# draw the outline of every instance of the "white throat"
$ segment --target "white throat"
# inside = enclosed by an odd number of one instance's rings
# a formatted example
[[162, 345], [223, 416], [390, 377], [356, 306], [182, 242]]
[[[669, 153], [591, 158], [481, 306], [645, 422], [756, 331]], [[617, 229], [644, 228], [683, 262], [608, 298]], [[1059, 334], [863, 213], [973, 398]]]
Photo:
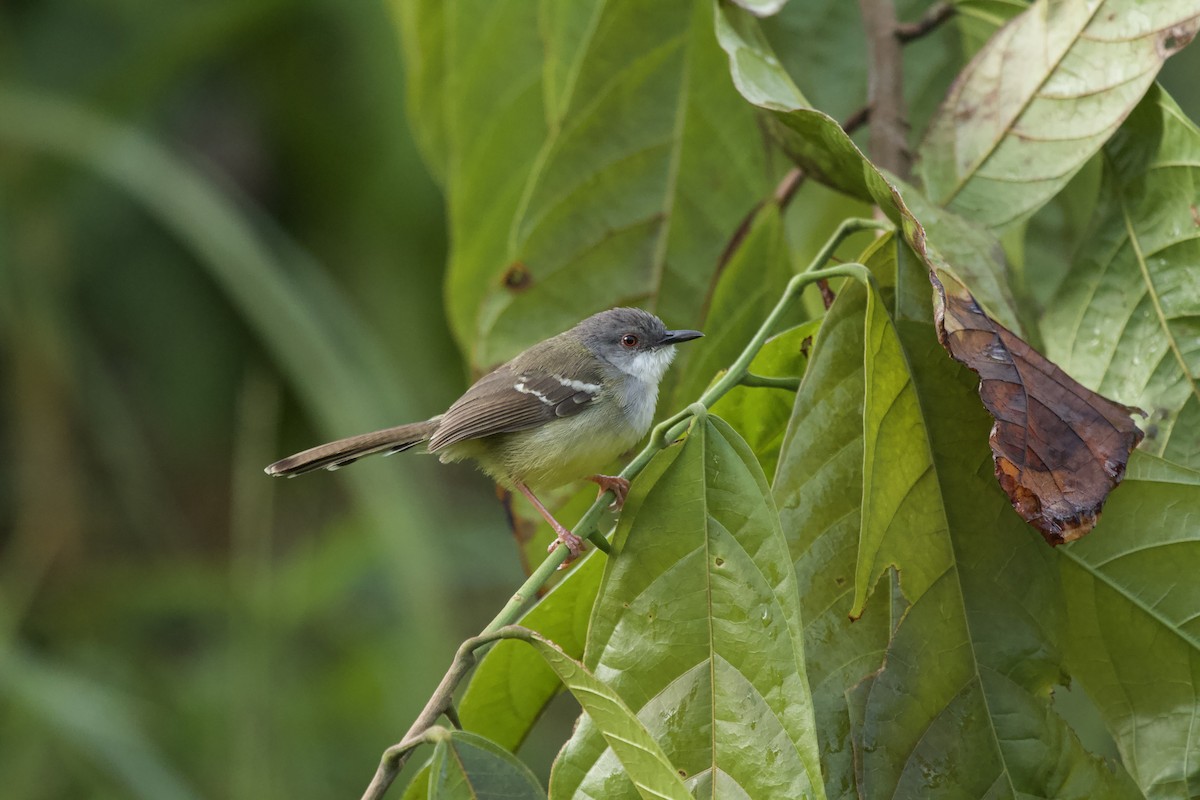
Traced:
[[627, 374], [647, 384], [657, 387], [676, 354], [674, 344], [663, 347], [637, 353], [625, 363], [620, 366]]

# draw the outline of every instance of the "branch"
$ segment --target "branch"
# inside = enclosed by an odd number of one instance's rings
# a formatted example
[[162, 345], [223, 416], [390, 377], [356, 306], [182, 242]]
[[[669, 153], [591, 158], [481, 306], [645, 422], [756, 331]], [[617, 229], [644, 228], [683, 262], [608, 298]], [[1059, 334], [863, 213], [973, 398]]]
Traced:
[[869, 125], [869, 147], [872, 161], [902, 178], [907, 178], [911, 168], [911, 157], [907, 145], [907, 122], [905, 118], [903, 91], [902, 46], [897, 34], [898, 22], [891, 0], [859, 0], [866, 34], [870, 61], [868, 75], [868, 105], [871, 110]]
[[926, 35], [956, 14], [956, 7], [950, 3], [942, 2], [929, 7], [918, 22], [898, 24], [895, 29], [895, 35], [901, 44], [906, 44]]
[[[734, 363], [701, 395], [700, 400], [655, 426], [647, 446], [620, 472], [621, 476], [632, 482], [657, 454], [683, 436], [694, 416], [701, 415], [735, 386], [746, 383], [793, 389], [792, 380], [785, 387], [779, 380], [750, 375], [750, 364], [768, 339], [780, 325], [787, 311], [808, 285], [836, 277], [849, 277], [871, 285], [875, 277], [861, 264], [845, 264], [822, 269], [843, 240], [859, 231], [889, 229], [891, 224], [872, 219], [848, 219], [843, 221], [804, 271], [794, 276], [776, 305]], [[516, 621], [568, 555], [567, 547], [558, 547], [549, 554], [481, 633], [461, 644], [448, 670], [424, 708], [401, 741], [385, 750], [373, 779], [362, 796], [362, 800], [381, 800], [414, 750], [444, 713], [457, 726], [457, 715], [453, 710], [453, 693], [477, 662], [475, 651], [501, 637], [497, 632]], [[598, 529], [598, 519], [612, 499], [610, 491], [600, 495], [572, 530], [578, 535], [585, 535], [603, 552], [611, 552], [611, 545]]]

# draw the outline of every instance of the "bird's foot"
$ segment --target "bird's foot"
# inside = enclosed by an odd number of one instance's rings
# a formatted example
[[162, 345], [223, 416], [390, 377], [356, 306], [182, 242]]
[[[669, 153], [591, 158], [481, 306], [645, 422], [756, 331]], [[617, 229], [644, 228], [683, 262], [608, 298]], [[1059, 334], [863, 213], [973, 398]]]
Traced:
[[600, 487], [598, 497], [607, 491], [611, 491], [616, 497], [610, 506], [615, 512], [622, 509], [630, 489], [630, 482], [625, 478], [618, 476], [609, 476], [597, 474], [589, 477], [588, 480], [595, 482]]
[[557, 569], [567, 569], [586, 549], [583, 539], [560, 525], [555, 527], [557, 538], [548, 545], [547, 552], [551, 553], [561, 544], [565, 545], [569, 551], [569, 555]]

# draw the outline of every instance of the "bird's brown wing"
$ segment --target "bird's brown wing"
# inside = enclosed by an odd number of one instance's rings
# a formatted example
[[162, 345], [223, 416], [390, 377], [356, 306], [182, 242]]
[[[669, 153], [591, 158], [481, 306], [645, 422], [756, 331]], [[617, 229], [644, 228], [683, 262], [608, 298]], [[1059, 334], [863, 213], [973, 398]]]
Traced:
[[599, 369], [574, 364], [569, 377], [536, 370], [522, 369], [509, 362], [480, 379], [442, 415], [437, 431], [429, 442], [429, 450], [434, 451], [465, 440], [533, 428], [556, 419], [577, 414], [590, 406], [600, 396], [602, 376]]

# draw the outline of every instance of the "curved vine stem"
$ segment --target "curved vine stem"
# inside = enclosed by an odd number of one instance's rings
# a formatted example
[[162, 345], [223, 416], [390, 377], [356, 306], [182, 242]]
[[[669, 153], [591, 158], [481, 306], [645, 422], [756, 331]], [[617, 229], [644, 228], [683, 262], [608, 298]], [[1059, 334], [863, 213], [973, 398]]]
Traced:
[[[736, 360], [694, 403], [658, 424], [652, 432], [648, 443], [619, 474], [631, 482], [645, 468], [656, 454], [678, 440], [697, 416], [701, 416], [717, 401], [737, 385], [782, 385], [749, 373], [749, 366], [768, 339], [777, 331], [785, 314], [807, 286], [830, 278], [850, 278], [874, 286], [874, 277], [865, 266], [855, 263], [824, 267], [840, 243], [852, 234], [867, 230], [890, 230], [890, 224], [875, 219], [847, 219], [841, 224], [804, 271], [793, 277], [777, 303]], [[361, 800], [380, 800], [415, 749], [441, 716], [452, 712], [453, 692], [477, 662], [476, 651], [499, 638], [496, 632], [516, 621], [568, 555], [567, 548], [559, 547], [547, 556], [479, 635], [462, 642], [449, 668], [425, 707], [400, 742], [385, 751], [375, 775]], [[608, 539], [599, 531], [598, 522], [603, 511], [612, 501], [611, 492], [602, 493], [572, 529], [578, 535], [585, 536], [604, 552], [612, 551]]]

